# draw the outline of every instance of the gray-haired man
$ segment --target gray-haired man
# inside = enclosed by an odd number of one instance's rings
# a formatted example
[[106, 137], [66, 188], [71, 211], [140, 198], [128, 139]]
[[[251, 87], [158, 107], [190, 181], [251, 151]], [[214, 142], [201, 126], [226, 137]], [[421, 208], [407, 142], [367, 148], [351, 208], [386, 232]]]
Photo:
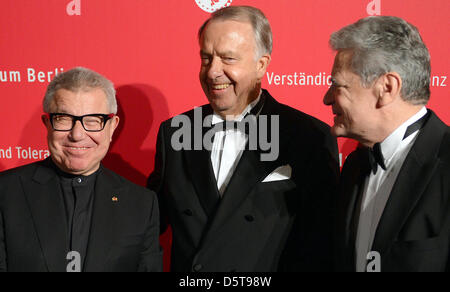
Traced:
[[430, 96], [430, 57], [417, 29], [402, 19], [395, 17], [377, 16], [363, 19], [334, 33], [330, 40], [331, 47], [337, 52], [332, 73], [332, 85], [324, 98], [324, 103], [332, 107], [335, 118], [332, 132], [337, 135], [356, 139], [365, 147], [358, 149], [349, 156], [344, 166], [341, 178], [341, 194], [339, 201], [336, 238], [337, 246], [337, 270], [350, 271], [450, 271], [450, 130], [432, 111], [425, 108]]
[[[175, 120], [181, 120], [178, 116], [161, 124], [158, 139], [155, 169], [149, 179], [149, 187], [157, 192], [160, 198], [163, 231], [170, 222], [173, 232], [172, 259], [171, 271], [238, 271], [243, 272], [266, 271], [315, 271], [332, 270], [332, 205], [338, 177], [337, 144], [327, 125], [316, 119], [276, 101], [267, 90], [261, 89], [261, 83], [271, 59], [272, 45], [272, 32], [268, 21], [260, 9], [244, 6], [231, 6], [215, 12], [204, 24], [199, 31], [200, 56], [200, 82], [209, 104], [183, 114], [184, 121], [195, 121], [198, 115], [208, 123], [218, 125], [228, 120], [229, 124], [241, 122], [247, 118], [258, 120], [259, 138], [266, 134], [263, 129], [269, 120], [273, 123], [264, 129], [271, 129], [271, 144], [279, 148], [266, 160], [264, 145], [251, 148], [256, 133], [255, 127], [246, 132], [244, 127], [221, 129], [212, 136], [212, 149], [176, 149], [173, 137], [180, 131]], [[196, 141], [202, 143], [202, 133], [200, 128], [199, 137], [189, 131], [183, 142]], [[213, 117], [207, 122], [206, 116]]]
[[47, 129], [48, 146], [51, 156], [45, 160], [0, 173], [0, 271], [29, 271], [34, 272], [53, 271], [162, 271], [162, 259], [159, 241], [159, 213], [157, 200], [154, 193], [130, 182], [102, 166], [101, 161], [107, 153], [112, 138], [119, 121], [113, 84], [100, 74], [84, 68], [76, 68], [59, 75], [49, 84], [44, 100], [44, 112], [42, 120]]

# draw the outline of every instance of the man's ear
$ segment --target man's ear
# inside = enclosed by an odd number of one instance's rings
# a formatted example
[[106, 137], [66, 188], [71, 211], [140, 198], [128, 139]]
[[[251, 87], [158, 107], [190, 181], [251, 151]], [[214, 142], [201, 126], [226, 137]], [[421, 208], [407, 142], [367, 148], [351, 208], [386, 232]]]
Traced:
[[257, 64], [257, 76], [258, 80], [261, 80], [264, 76], [269, 65], [271, 61], [271, 56], [268, 54], [266, 54], [264, 55], [258, 59]]
[[110, 130], [110, 139], [112, 142], [112, 138], [115, 131], [119, 124], [120, 120], [120, 119], [116, 114], [110, 121], [111, 125]]
[[390, 104], [399, 98], [401, 98], [402, 80], [399, 74], [395, 72], [388, 72], [379, 78], [376, 82], [376, 92], [378, 99], [377, 106], [382, 107]]
[[44, 115], [41, 115], [41, 120], [43, 124], [44, 124], [46, 128], [49, 128], [51, 126], [50, 123], [50, 122], [47, 115], [46, 114], [42, 114]]

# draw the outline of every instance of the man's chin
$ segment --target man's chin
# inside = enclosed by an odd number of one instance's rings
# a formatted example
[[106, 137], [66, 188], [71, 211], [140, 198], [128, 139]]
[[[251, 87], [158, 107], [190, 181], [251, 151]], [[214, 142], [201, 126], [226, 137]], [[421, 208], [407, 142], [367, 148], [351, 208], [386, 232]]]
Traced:
[[346, 132], [344, 128], [340, 125], [333, 125], [330, 130], [331, 134], [337, 137], [346, 137]]
[[86, 176], [91, 174], [93, 173], [98, 169], [99, 165], [95, 166], [89, 165], [88, 163], [81, 161], [71, 161], [67, 163], [62, 164], [64, 165], [59, 166], [60, 169], [67, 173], [74, 175], [82, 175]]
[[228, 105], [224, 103], [217, 100], [211, 99], [209, 100], [210, 104], [214, 111], [218, 113], [225, 112], [229, 111], [231, 107]]

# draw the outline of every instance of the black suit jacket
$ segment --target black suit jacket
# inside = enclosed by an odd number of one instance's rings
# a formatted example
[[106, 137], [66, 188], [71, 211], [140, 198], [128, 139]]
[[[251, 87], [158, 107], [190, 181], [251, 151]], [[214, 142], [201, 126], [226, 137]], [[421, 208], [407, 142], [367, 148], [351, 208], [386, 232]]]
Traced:
[[[371, 250], [379, 252], [381, 257], [381, 272], [397, 271], [422, 272], [435, 271], [449, 271], [450, 267], [450, 136], [449, 127], [442, 122], [432, 111], [427, 122], [419, 133], [416, 140], [404, 162], [390, 195], [376, 231], [373, 246]], [[363, 149], [358, 149], [347, 158], [341, 176], [341, 194], [339, 200], [336, 235], [337, 240], [336, 267], [338, 271], [355, 271], [355, 244], [358, 216], [360, 209], [358, 205], [362, 191], [364, 179], [362, 167]]]
[[[158, 135], [155, 169], [149, 179], [149, 187], [158, 193], [160, 201], [163, 232], [167, 218], [172, 228], [173, 235], [171, 271], [297, 271], [306, 270], [319, 271], [332, 269], [332, 200], [336, 190], [339, 172], [336, 139], [331, 136], [327, 125], [312, 117], [279, 103], [264, 89], [265, 103], [260, 115], [280, 115], [280, 154], [277, 160], [265, 162], [260, 160], [261, 150], [245, 150], [223, 196], [221, 201], [208, 150], [187, 150], [175, 151], [171, 146], [171, 137], [178, 127], [171, 127], [171, 120], [162, 123]], [[287, 180], [263, 183], [264, 178], [277, 168], [288, 163], [292, 168], [292, 177]], [[202, 107], [204, 117], [214, 112], [208, 104]], [[193, 122], [194, 112], [184, 113]]]
[[[65, 272], [68, 261], [66, 261], [68, 236], [63, 199], [58, 177], [49, 159], [0, 173], [0, 271]], [[91, 229], [83, 271], [162, 271], [162, 257], [159, 241], [159, 213], [156, 195], [148, 190], [132, 183], [104, 167], [98, 175], [96, 183]], [[113, 197], [118, 199], [115, 203]]]

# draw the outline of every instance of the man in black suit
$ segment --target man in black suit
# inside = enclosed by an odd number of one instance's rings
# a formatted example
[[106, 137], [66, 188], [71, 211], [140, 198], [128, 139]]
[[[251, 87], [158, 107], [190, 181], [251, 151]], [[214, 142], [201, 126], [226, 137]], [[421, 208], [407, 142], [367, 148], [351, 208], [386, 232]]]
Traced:
[[199, 31], [200, 54], [201, 58], [200, 81], [210, 103], [162, 123], [158, 135], [155, 168], [149, 179], [149, 188], [157, 192], [161, 203], [162, 233], [170, 223], [173, 233], [171, 271], [323, 271], [332, 269], [332, 203], [339, 173], [336, 140], [330, 133], [327, 125], [314, 118], [278, 102], [265, 90], [261, 88], [261, 82], [271, 58], [272, 40], [270, 25], [261, 11], [252, 7], [232, 6], [215, 12], [204, 24]]
[[341, 191], [337, 216], [336, 249], [337, 267], [338, 271], [450, 271], [450, 129], [432, 111], [425, 108], [430, 96], [430, 57], [417, 29], [402, 19], [395, 17], [378, 16], [365, 18], [334, 33], [330, 40], [331, 47], [337, 52], [332, 73], [332, 85], [324, 98], [324, 103], [332, 107], [335, 118], [332, 132], [337, 136], [349, 137], [358, 140], [364, 147], [358, 149], [347, 157], [341, 176]]
[[114, 86], [111, 82], [96, 72], [83, 68], [76, 68], [59, 75], [49, 84], [44, 100], [44, 113], [42, 120], [48, 131], [48, 145], [51, 156], [45, 160], [0, 173], [0, 271], [62, 272], [69, 271], [162, 271], [162, 257], [159, 242], [159, 210], [156, 195], [148, 190], [130, 182], [102, 166], [101, 161], [107, 152], [114, 132], [119, 122]]

